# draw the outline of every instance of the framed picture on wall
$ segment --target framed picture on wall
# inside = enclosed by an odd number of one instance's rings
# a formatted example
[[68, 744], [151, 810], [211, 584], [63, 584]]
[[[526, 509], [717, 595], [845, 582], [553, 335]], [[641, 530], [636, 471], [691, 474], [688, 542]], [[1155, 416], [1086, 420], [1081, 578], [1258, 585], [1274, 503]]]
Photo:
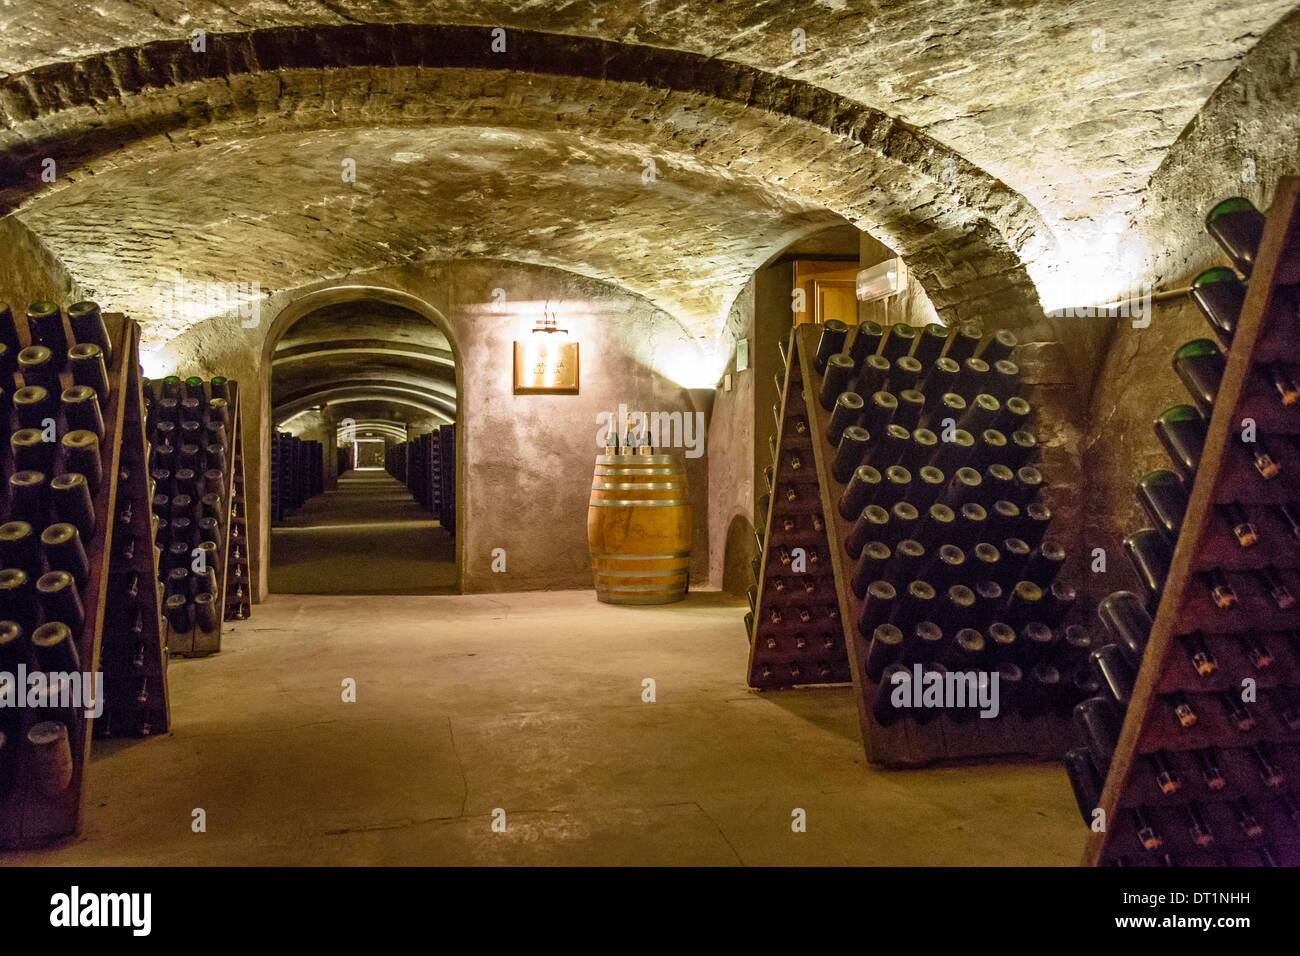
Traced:
[[514, 394], [579, 394], [579, 343], [565, 340], [557, 341], [540, 339], [514, 342]]

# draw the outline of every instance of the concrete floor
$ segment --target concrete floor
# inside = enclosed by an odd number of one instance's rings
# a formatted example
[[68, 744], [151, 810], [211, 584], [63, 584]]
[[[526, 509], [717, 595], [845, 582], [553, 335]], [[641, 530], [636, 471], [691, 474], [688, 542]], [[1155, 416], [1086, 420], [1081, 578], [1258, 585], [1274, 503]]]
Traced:
[[405, 486], [384, 472], [351, 470], [340, 475], [337, 488], [308, 500], [281, 525], [272, 530], [269, 585], [272, 592], [295, 594], [448, 594], [456, 592], [454, 540], [428, 512], [419, 507]]
[[[110, 741], [96, 747], [89, 773], [83, 836], [65, 847], [0, 857], [0, 862], [46, 864], [1076, 864], [1085, 838], [1063, 769], [1051, 764], [1001, 764], [886, 772], [865, 766], [850, 691], [839, 687], [757, 695], [745, 689], [744, 607], [715, 593], [694, 593], [681, 605], [622, 609], [599, 604], [588, 591], [489, 596], [340, 597], [274, 595], [246, 621], [228, 625], [219, 656], [172, 663], [173, 733], [144, 741]], [[791, 832], [792, 809], [807, 813], [807, 833]], [[207, 833], [191, 832], [193, 809], [206, 810]], [[655, 679], [657, 702], [642, 702], [642, 680]], [[356, 703], [341, 702], [344, 679], [356, 680]], [[491, 829], [495, 808], [505, 810], [505, 832]]]

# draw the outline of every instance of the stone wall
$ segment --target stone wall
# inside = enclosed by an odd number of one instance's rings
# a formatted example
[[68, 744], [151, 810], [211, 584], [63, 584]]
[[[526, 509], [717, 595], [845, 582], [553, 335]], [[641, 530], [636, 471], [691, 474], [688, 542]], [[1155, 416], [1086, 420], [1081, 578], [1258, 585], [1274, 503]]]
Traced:
[[[667, 375], [694, 346], [677, 321], [641, 299], [593, 280], [554, 270], [493, 261], [459, 261], [381, 270], [350, 278], [349, 284], [395, 290], [414, 296], [442, 316], [459, 359], [461, 497], [458, 503], [458, 551], [462, 589], [467, 592], [591, 587], [586, 536], [586, 519], [600, 411], [617, 412], [620, 401], [633, 410], [693, 413], [691, 394]], [[244, 435], [251, 534], [259, 544], [254, 576], [264, 597], [269, 542], [264, 534], [268, 481], [264, 458], [271, 429], [266, 387], [267, 333], [279, 334], [268, 319], [259, 329], [242, 329], [234, 319], [216, 318], [200, 324], [147, 361], [186, 374], [225, 374], [239, 381], [246, 415]], [[506, 288], [509, 303], [550, 303], [580, 345], [581, 389], [577, 396], [513, 395], [513, 340], [527, 337], [533, 314], [493, 312], [492, 289]], [[704, 584], [708, 576], [708, 468], [704, 457], [686, 460], [695, 520], [692, 565], [692, 584]], [[328, 283], [272, 295], [263, 314], [273, 317], [290, 303]], [[507, 573], [491, 572], [492, 548], [507, 548]]]

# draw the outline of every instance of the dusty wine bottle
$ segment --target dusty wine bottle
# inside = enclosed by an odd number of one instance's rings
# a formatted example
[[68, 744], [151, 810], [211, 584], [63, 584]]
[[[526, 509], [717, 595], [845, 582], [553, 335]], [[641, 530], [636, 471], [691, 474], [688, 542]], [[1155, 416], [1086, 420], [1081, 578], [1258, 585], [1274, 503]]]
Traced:
[[1098, 605], [1098, 616], [1111, 639], [1120, 646], [1132, 667], [1139, 668], [1152, 626], [1151, 616], [1137, 595], [1128, 591], [1118, 591], [1111, 594]]
[[873, 321], [866, 321], [858, 324], [849, 349], [851, 357], [857, 365], [861, 365], [867, 357], [878, 352], [883, 340], [884, 332], [883, 328], [880, 324]]
[[897, 392], [897, 406], [891, 424], [896, 424], [911, 432], [918, 428], [925, 404], [925, 394], [914, 388], [904, 388]]
[[874, 502], [882, 482], [882, 477], [879, 471], [870, 465], [860, 465], [854, 470], [847, 486], [838, 503], [839, 512], [847, 521], [861, 514], [863, 509]]
[[97, 494], [102, 481], [102, 462], [99, 439], [91, 430], [73, 430], [64, 434], [60, 442], [66, 464], [65, 470], [82, 474], [85, 478], [92, 494]]
[[973, 355], [983, 339], [983, 327], [977, 322], [971, 321], [962, 324], [950, 339], [945, 356], [958, 362], [962, 362]]
[[1091, 656], [1090, 662], [1101, 685], [1106, 688], [1117, 704], [1126, 708], [1130, 701], [1136, 676], [1119, 647], [1114, 644], [1108, 644], [1094, 651]]
[[46, 621], [62, 621], [75, 633], [80, 634], [85, 622], [85, 613], [78, 588], [71, 573], [61, 570], [53, 570], [41, 576], [36, 583], [36, 591]]
[[888, 622], [898, 598], [897, 590], [886, 581], [874, 581], [868, 586], [858, 622], [859, 635], [868, 641], [878, 625]]
[[1186, 488], [1177, 474], [1168, 470], [1156, 470], [1144, 475], [1137, 484], [1137, 497], [1147, 515], [1155, 526], [1164, 533], [1170, 544], [1175, 543], [1187, 508], [1188, 498]]
[[999, 568], [997, 581], [1005, 587], [1009, 588], [1021, 579], [1022, 572], [1027, 565], [1032, 549], [1023, 539], [1015, 538], [1008, 538], [1003, 540], [1001, 548], [1002, 559], [999, 563]]
[[873, 682], [879, 682], [885, 669], [899, 660], [903, 646], [903, 633], [892, 624], [882, 624], [873, 631], [865, 667], [866, 677]]
[[1210, 677], [1218, 668], [1217, 660], [1206, 644], [1202, 634], [1198, 631], [1181, 636], [1180, 641], [1187, 656], [1195, 672], [1202, 677]]
[[47, 300], [34, 302], [27, 308], [27, 321], [32, 343], [46, 348], [55, 355], [61, 355], [67, 348], [67, 339], [64, 331], [61, 308], [55, 303]]
[[825, 376], [820, 394], [820, 400], [823, 408], [830, 412], [841, 392], [852, 390], [856, 370], [850, 356], [844, 353], [838, 353], [831, 356], [826, 366]]
[[1213, 569], [1205, 573], [1204, 578], [1211, 600], [1215, 606], [1221, 609], [1228, 609], [1235, 606], [1238, 600], [1235, 590], [1221, 570]]
[[[818, 374], [825, 375], [829, 361], [833, 355], [843, 352], [848, 332], [848, 326], [839, 320], [829, 319], [823, 324], [814, 361], [814, 366]], [[853, 364], [850, 358], [850, 366]]]
[[909, 712], [893, 705], [893, 696], [897, 689], [904, 700], [910, 700], [912, 693], [911, 686], [912, 674], [909, 668], [901, 664], [892, 664], [884, 669], [872, 705], [872, 714], [877, 723], [883, 726], [892, 726]]
[[946, 474], [950, 474], [964, 465], [970, 456], [975, 443], [970, 433], [961, 429], [945, 430], [931, 463]]
[[919, 575], [926, 558], [926, 549], [916, 539], [904, 538], [894, 548], [888, 564], [884, 571], [877, 576], [881, 579], [886, 580], [898, 587], [907, 582], [914, 579]]
[[870, 395], [878, 391], [886, 390], [892, 365], [889, 360], [880, 355], [872, 354], [863, 359], [858, 374], [854, 389], [859, 395]]
[[868, 541], [863, 547], [851, 581], [851, 586], [854, 593], [860, 600], [864, 598], [872, 581], [885, 579], [886, 570], [889, 566], [893, 551], [881, 541]]
[[889, 391], [896, 393], [907, 390], [915, 390], [919, 384], [924, 370], [920, 362], [908, 356], [902, 356], [892, 361], [887, 378], [887, 387]]
[[1202, 312], [1219, 342], [1226, 348], [1230, 346], [1246, 294], [1246, 285], [1230, 268], [1219, 266], [1204, 271], [1195, 277], [1191, 284], [1191, 296]]
[[914, 472], [919, 471], [933, 456], [939, 440], [931, 430], [923, 428], [916, 428], [911, 433], [910, 440], [904, 449], [899, 462], [902, 466]]
[[1081, 702], [1074, 707], [1072, 720], [1086, 746], [1099, 775], [1104, 778], [1108, 772], [1122, 724], [1122, 716], [1113, 701], [1100, 697], [1094, 697]]
[[1164, 534], [1153, 529], [1142, 529], [1126, 537], [1123, 542], [1125, 550], [1142, 584], [1149, 610], [1153, 612], [1158, 605], [1173, 557], [1172, 550]]
[[66, 571], [71, 574], [80, 589], [84, 589], [90, 577], [90, 563], [76, 525], [61, 522], [49, 525], [40, 535], [40, 541], [47, 565], [51, 568]]
[[861, 397], [856, 392], [844, 391], [837, 397], [827, 430], [827, 441], [833, 445], [838, 445], [842, 434], [847, 427], [858, 424], [861, 419], [864, 408], [864, 403]]
[[943, 395], [951, 393], [956, 383], [960, 368], [959, 362], [951, 358], [943, 357], [934, 361], [926, 371], [919, 388], [926, 397], [927, 403], [932, 404], [938, 403]]
[[884, 341], [881, 354], [893, 361], [910, 354], [912, 348], [916, 340], [916, 329], [907, 323], [895, 323], [885, 329], [887, 336]]
[[864, 508], [845, 539], [845, 550], [850, 559], [857, 561], [866, 543], [870, 541], [885, 541], [887, 528], [891, 519], [891, 514], [879, 505], [873, 504]]
[[1198, 466], [1206, 435], [1207, 422], [1192, 405], [1175, 405], [1165, 410], [1155, 421], [1155, 429], [1157, 436], [1169, 455], [1172, 463], [1185, 485], [1191, 485]]
[[1291, 369], [1279, 363], [1273, 363], [1267, 369], [1268, 375], [1278, 395], [1279, 401], [1283, 406], [1288, 407], [1295, 405], [1300, 399], [1300, 385]]
[[1094, 821], [1094, 812], [1100, 803], [1103, 781], [1098, 774], [1087, 749], [1079, 748], [1067, 751], [1064, 756], [1067, 773], [1076, 801], [1078, 808], [1085, 823], [1091, 825]]
[[843, 430], [832, 465], [832, 475], [837, 482], [848, 483], [855, 469], [861, 464], [866, 453], [870, 435], [864, 427], [852, 425]]
[[1244, 276], [1249, 277], [1251, 273], [1266, 221], [1264, 215], [1245, 197], [1233, 197], [1217, 203], [1206, 216], [1205, 225], [1206, 229], [1232, 261], [1233, 266]]
[[908, 492], [909, 498], [918, 509], [926, 510], [935, 503], [946, 484], [946, 477], [942, 471], [927, 464], [916, 471], [916, 479], [912, 484]]
[[1196, 408], [1206, 417], [1210, 416], [1226, 365], [1224, 357], [1212, 341], [1204, 338], [1188, 342], [1178, 349], [1173, 358], [1173, 367], [1186, 388]]
[[101, 403], [106, 404], [109, 398], [109, 380], [104, 356], [98, 345], [91, 343], [82, 343], [74, 346], [67, 351], [67, 358], [74, 384], [92, 388]]
[[922, 580], [911, 581], [901, 593], [889, 621], [905, 631], [912, 630], [920, 621], [934, 620], [937, 601], [937, 594], [935, 588], [927, 582]]
[[884, 468], [883, 480], [874, 499], [877, 504], [886, 509], [891, 509], [895, 504], [908, 499], [913, 477], [908, 470], [899, 465], [891, 465]]

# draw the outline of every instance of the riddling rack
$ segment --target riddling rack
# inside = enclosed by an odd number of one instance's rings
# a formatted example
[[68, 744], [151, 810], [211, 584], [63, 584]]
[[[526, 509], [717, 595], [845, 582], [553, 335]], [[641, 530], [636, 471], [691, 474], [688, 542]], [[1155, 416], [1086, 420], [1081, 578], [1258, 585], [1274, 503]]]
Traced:
[[1139, 484], [1140, 497], [1158, 527], [1131, 535], [1125, 543], [1148, 593], [1146, 606], [1137, 595], [1120, 591], [1104, 600], [1099, 614], [1116, 643], [1096, 655], [1111, 695], [1084, 701], [1074, 715], [1087, 747], [1067, 753], [1066, 764], [1089, 833], [1084, 864], [1300, 866], [1300, 609], [1293, 596], [1300, 586], [1300, 374], [1294, 345], [1300, 332], [1300, 178], [1284, 177], [1278, 184], [1267, 221], [1244, 200], [1229, 200], [1212, 210], [1206, 224], [1248, 282], [1222, 266], [1198, 276], [1191, 288], [1227, 356], [1205, 339], [1180, 348], [1174, 363], [1198, 406], [1176, 406], [1156, 420], [1157, 432], [1181, 474], [1153, 472]]
[[232, 482], [233, 486], [230, 513], [230, 557], [226, 564], [226, 581], [224, 593], [224, 620], [243, 620], [249, 618], [251, 611], [251, 589], [250, 558], [251, 546], [249, 542], [244, 481], [244, 467], [242, 451], [242, 429], [236, 429], [233, 440]]
[[232, 521], [232, 502], [243, 485], [238, 384], [219, 376], [206, 383], [202, 378], [171, 375], [145, 384], [148, 429], [150, 434], [150, 474], [154, 482], [152, 507], [159, 560], [159, 579], [164, 589], [163, 607], [169, 653], [178, 657], [202, 656], [218, 652], [228, 603], [227, 590], [233, 574], [248, 578], [246, 530]]
[[455, 425], [448, 424], [391, 447], [386, 451], [385, 466], [387, 473], [405, 484], [418, 504], [435, 515], [444, 529], [454, 535], [455, 519]]
[[319, 441], [301, 439], [292, 435], [276, 432], [272, 438], [271, 482], [272, 486], [272, 524], [277, 526], [309, 499], [322, 493], [324, 489], [324, 447]]
[[[72, 675], [105, 674], [105, 720], [126, 733], [161, 732], [168, 728], [166, 660], [151, 583], [153, 554], [147, 534], [148, 475], [142, 466], [148, 455], [139, 407], [138, 326], [121, 314], [102, 314], [94, 303], [79, 301], [64, 311], [52, 302], [37, 302], [17, 321], [0, 306], [0, 367], [5, 377], [3, 418], [9, 434], [4, 473], [10, 476], [0, 535], [0, 670]], [[37, 846], [77, 833], [94, 720], [69, 699], [47, 697], [42, 706], [0, 709], [0, 846], [13, 849]], [[125, 688], [116, 681], [126, 657], [132, 675]], [[57, 442], [44, 441], [49, 420], [53, 420]], [[112, 640], [104, 644], [105, 622], [112, 616]], [[128, 622], [120, 633], [116, 621]]]
[[[1058, 573], [1067, 559], [1063, 548], [1045, 538], [1052, 512], [1039, 498], [1044, 478], [1030, 463], [1036, 448], [1030, 404], [1016, 395], [1019, 370], [1010, 359], [1016, 338], [1005, 330], [987, 337], [975, 322], [951, 331], [936, 323], [923, 329], [862, 323], [850, 343], [846, 324], [796, 326], [788, 350], [787, 383], [768, 536], [782, 496], [781, 474], [805, 473], [803, 496], [816, 496], [826, 541], [837, 612], [823, 615], [839, 622], [868, 760], [890, 766], [918, 766], [945, 759], [1008, 754], [1058, 757], [1065, 746], [1070, 708], [1097, 688], [1085, 664], [1091, 639], [1085, 628], [1066, 624], [1077, 593]], [[767, 537], [755, 614], [756, 628], [771, 616], [776, 538]], [[787, 423], [805, 418], [811, 469], [787, 436]], [[997, 674], [998, 716], [980, 717], [979, 686], [987, 704]], [[936, 686], [971, 694], [965, 706], [927, 691]]]
[[757, 532], [759, 552], [754, 561], [755, 584], [748, 592], [751, 609], [746, 618], [750, 644], [748, 685], [762, 690], [803, 684], [848, 683], [851, 678], [822, 507], [813, 460], [811, 434], [798, 361], [787, 361], [785, 376], [778, 376], [779, 402], [773, 409], [777, 430], [770, 442], [774, 463], [764, 471], [769, 493], [763, 497], [761, 531]]

